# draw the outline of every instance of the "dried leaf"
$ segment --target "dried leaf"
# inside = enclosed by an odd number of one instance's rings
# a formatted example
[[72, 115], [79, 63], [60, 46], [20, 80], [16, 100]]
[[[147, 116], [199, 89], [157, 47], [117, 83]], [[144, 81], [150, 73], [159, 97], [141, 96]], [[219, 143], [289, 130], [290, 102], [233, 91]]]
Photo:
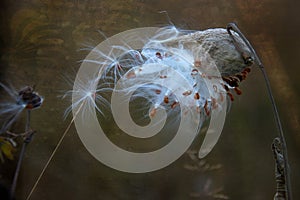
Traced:
[[1, 152], [0, 154], [1, 160], [5, 160], [3, 159], [4, 155], [7, 159], [12, 160], [14, 159], [14, 155], [13, 154], [15, 151], [15, 149], [11, 143], [5, 140], [5, 138], [1, 137], [0, 138], [0, 152]]

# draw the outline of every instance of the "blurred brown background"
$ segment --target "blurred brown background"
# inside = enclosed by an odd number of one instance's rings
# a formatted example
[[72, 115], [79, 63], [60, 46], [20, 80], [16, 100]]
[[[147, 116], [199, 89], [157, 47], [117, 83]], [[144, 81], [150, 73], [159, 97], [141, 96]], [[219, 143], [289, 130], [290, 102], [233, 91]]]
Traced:
[[[25, 199], [70, 120], [63, 120], [63, 112], [71, 103], [56, 97], [72, 87], [59, 77], [66, 74], [74, 78], [82, 59], [87, 55], [88, 51], [78, 51], [86, 45], [95, 46], [104, 39], [97, 31], [102, 31], [105, 35], [110, 36], [128, 29], [149, 26], [164, 26], [169, 24], [166, 14], [159, 14], [159, 11], [167, 11], [172, 22], [179, 28], [198, 30], [216, 27], [225, 27], [230, 22], [236, 22], [251, 42], [262, 60], [270, 77], [271, 83], [279, 109], [288, 145], [294, 199], [300, 199], [300, 172], [299, 102], [300, 88], [298, 59], [300, 55], [300, 42], [299, 38], [300, 24], [299, 10], [300, 2], [295, 0], [286, 1], [282, 0], [163, 0], [81, 0], [39, 0], [15, 1], [1, 0], [0, 47], [1, 56], [0, 65], [0, 82], [10, 82], [17, 88], [27, 85], [36, 85], [36, 90], [45, 97], [44, 106], [32, 113], [32, 128], [38, 131], [26, 152], [16, 192], [16, 199], [20, 200]], [[247, 80], [242, 85], [243, 95], [236, 98], [228, 115], [222, 136], [213, 151], [202, 161], [193, 160], [191, 155], [187, 153], [174, 163], [166, 168], [155, 172], [144, 174], [127, 174], [113, 170], [96, 161], [86, 150], [77, 136], [76, 129], [72, 127], [30, 199], [34, 200], [67, 199], [165, 199], [227, 199], [260, 200], [273, 199], [275, 188], [273, 155], [270, 146], [277, 134], [271, 106], [262, 76], [258, 69], [254, 69]], [[10, 187], [17, 159], [0, 164], [0, 179], [2, 184]], [[17, 132], [22, 130], [26, 119], [22, 115], [13, 127]]]

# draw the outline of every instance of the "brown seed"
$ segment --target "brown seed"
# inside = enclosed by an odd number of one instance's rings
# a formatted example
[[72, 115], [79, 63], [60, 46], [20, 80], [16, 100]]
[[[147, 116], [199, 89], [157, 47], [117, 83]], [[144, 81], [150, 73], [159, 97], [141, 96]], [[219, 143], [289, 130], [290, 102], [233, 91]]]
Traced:
[[176, 101], [172, 103], [171, 108], [173, 109], [180, 104], [179, 103], [179, 102]]
[[236, 76], [239, 80], [240, 82], [244, 80], [244, 76], [241, 74], [236, 74]]
[[156, 113], [157, 109], [155, 108], [154, 108], [150, 111], [149, 115], [150, 117], [154, 117]]
[[243, 78], [244, 81], [247, 77], [247, 73], [245, 72], [240, 73], [242, 74]]
[[168, 104], [169, 103], [169, 99], [168, 96], [164, 96], [164, 103]]
[[231, 83], [231, 81], [230, 77], [222, 77], [223, 81], [224, 81], [229, 84], [230, 81]]
[[238, 87], [239, 83], [238, 85], [239, 82], [237, 78], [235, 79], [231, 77], [231, 80], [227, 83], [232, 87]]
[[251, 72], [251, 68], [250, 67], [246, 67], [243, 71], [249, 73]]
[[197, 100], [201, 99], [200, 98], [200, 96], [198, 92], [197, 91], [194, 95], [194, 99]]
[[234, 76], [231, 77], [233, 81], [238, 83], [239, 81], [238, 77]]
[[234, 89], [237, 95], [241, 95], [242, 93], [242, 91], [237, 87], [234, 88]]
[[193, 91], [189, 90], [182, 93], [184, 94], [182, 95], [186, 96], [190, 95], [192, 92]]
[[197, 60], [194, 61], [194, 66], [197, 67], [201, 67], [201, 61]]
[[208, 101], [206, 100], [204, 107], [205, 112], [208, 117], [210, 114], [210, 112], [208, 108]]
[[156, 52], [156, 57], [160, 59], [162, 59], [162, 56], [160, 52]]
[[231, 94], [233, 93], [227, 92], [227, 94], [230, 98], [231, 101], [234, 101], [234, 96]]
[[229, 87], [226, 85], [224, 85], [224, 89], [228, 92], [229, 91]]
[[136, 76], [135, 72], [133, 71], [130, 72], [125, 76], [130, 79], [131, 78], [135, 78]]
[[220, 101], [223, 102], [224, 98], [223, 94], [222, 93], [218, 93], [220, 94]]
[[155, 91], [156, 94], [161, 94], [161, 90], [157, 89]]

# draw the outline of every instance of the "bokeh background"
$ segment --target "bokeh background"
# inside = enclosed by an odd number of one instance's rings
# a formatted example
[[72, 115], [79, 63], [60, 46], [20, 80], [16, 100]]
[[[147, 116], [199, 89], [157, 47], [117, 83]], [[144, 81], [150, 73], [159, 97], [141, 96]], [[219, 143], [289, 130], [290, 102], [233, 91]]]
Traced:
[[[300, 144], [299, 119], [300, 107], [299, 98], [300, 92], [299, 69], [300, 43], [299, 37], [300, 25], [299, 13], [300, 1], [268, 0], [139, 0], [29, 0], [17, 1], [1, 0], [0, 5], [0, 82], [11, 82], [17, 89], [27, 85], [36, 85], [36, 89], [45, 99], [43, 107], [32, 112], [31, 127], [37, 131], [27, 150], [23, 163], [16, 192], [16, 199], [21, 200], [26, 198], [72, 117], [63, 120], [63, 113], [70, 104], [70, 100], [62, 100], [59, 96], [73, 87], [63, 77], [74, 78], [82, 60], [89, 52], [81, 50], [87, 45], [94, 46], [104, 40], [99, 31], [109, 36], [131, 28], [150, 26], [165, 26], [171, 24], [166, 15], [158, 12], [166, 10], [172, 22], [179, 28], [198, 30], [217, 27], [225, 27], [230, 22], [236, 22], [254, 46], [265, 66], [269, 76], [281, 117], [288, 146], [294, 199], [300, 199], [300, 172]], [[86, 199], [131, 199], [226, 199], [261, 200], [272, 199], [275, 192], [274, 163], [271, 144], [277, 133], [271, 106], [262, 76], [258, 69], [254, 68], [247, 80], [242, 85], [243, 95], [236, 98], [227, 117], [225, 126], [220, 139], [213, 151], [203, 160], [195, 160], [193, 147], [177, 161], [162, 170], [144, 174], [129, 174], [116, 171], [103, 165], [92, 157], [83, 146], [73, 125], [69, 131], [30, 199], [34, 200], [69, 199], [77, 200]], [[8, 188], [11, 184], [18, 154], [16, 151], [14, 160], [0, 163], [0, 183]], [[22, 132], [25, 125], [25, 116], [21, 115], [12, 128], [16, 132]]]

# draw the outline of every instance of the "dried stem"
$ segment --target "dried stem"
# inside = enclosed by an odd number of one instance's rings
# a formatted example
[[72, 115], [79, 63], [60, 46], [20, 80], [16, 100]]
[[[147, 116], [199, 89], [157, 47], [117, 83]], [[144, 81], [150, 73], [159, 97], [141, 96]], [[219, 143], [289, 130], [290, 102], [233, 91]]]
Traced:
[[17, 165], [14, 176], [13, 181], [10, 192], [10, 199], [13, 199], [14, 197], [15, 192], [18, 178], [20, 172], [21, 166], [25, 153], [26, 148], [27, 146], [30, 142], [32, 138], [34, 131], [31, 131], [30, 128], [30, 110], [27, 110], [27, 120], [25, 128], [25, 135], [24, 142], [23, 142], [19, 157]]
[[242, 33], [239, 29], [236, 24], [230, 22], [227, 26], [227, 30], [228, 32], [232, 37], [234, 41], [235, 41], [233, 36], [231, 32], [231, 30], [235, 31], [241, 38], [245, 43], [251, 52], [254, 58], [254, 60], [261, 70], [263, 74], [264, 79], [266, 83], [267, 90], [270, 98], [274, 114], [274, 118], [275, 118], [278, 131], [278, 135], [282, 145], [282, 150], [284, 165], [284, 174], [286, 182], [286, 188], [285, 188], [287, 192], [286, 195], [286, 199], [288, 200], [292, 200], [291, 182], [290, 177], [290, 170], [288, 162], [288, 158], [287, 147], [279, 115], [277, 107], [271, 90], [271, 86], [264, 66], [257, 55], [254, 49], [250, 43], [247, 39]]

